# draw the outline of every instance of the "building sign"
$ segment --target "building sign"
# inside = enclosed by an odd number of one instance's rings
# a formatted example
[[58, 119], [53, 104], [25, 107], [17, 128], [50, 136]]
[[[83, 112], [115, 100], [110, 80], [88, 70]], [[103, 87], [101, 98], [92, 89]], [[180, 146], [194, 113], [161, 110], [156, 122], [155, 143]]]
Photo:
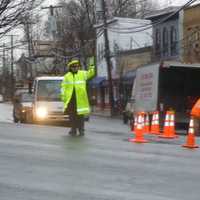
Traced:
[[136, 107], [136, 111], [150, 111], [148, 112], [154, 111], [157, 109], [157, 105], [158, 89], [158, 78], [159, 68], [159, 64], [154, 64], [156, 65], [149, 65], [145, 67], [142, 67], [137, 69], [136, 78], [135, 91]]
[[139, 82], [141, 90], [139, 94], [141, 100], [147, 100], [151, 98], [152, 98], [153, 94], [153, 80], [154, 76], [152, 72], [146, 72], [148, 73], [141, 74], [140, 78], [140, 82]]

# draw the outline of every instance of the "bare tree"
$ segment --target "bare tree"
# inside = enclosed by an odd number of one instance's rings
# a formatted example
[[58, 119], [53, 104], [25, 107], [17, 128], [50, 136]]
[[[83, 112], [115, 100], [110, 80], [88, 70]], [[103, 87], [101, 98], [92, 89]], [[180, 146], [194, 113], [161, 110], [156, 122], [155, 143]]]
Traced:
[[35, 4], [36, 0], [0, 0], [0, 37], [1, 37], [8, 32], [20, 24], [21, 24], [21, 20], [25, 15], [27, 13], [31, 11], [37, 5]]
[[95, 31], [92, 25], [95, 23], [94, 4], [94, 0], [90, 0], [86, 1], [85, 0], [81, 0], [66, 2], [61, 0], [59, 4], [63, 6], [59, 13], [58, 11], [56, 14], [58, 29], [58, 39], [59, 41], [57, 47], [60, 48], [58, 51], [63, 52], [63, 56], [77, 56], [81, 58], [83, 63], [86, 64], [87, 57], [92, 54], [94, 54], [95, 35]]
[[125, 17], [138, 18], [142, 18], [151, 11], [154, 10], [158, 7], [158, 3], [156, 1], [148, 0], [111, 0], [110, 8], [111, 12], [109, 14], [112, 16]]
[[[95, 30], [93, 26], [95, 23], [95, 11], [94, 6], [95, 4], [95, 0], [73, 0], [69, 1], [65, 0], [60, 0], [59, 3], [62, 7], [59, 12], [55, 12], [55, 16], [57, 20], [57, 26], [58, 30], [57, 37], [58, 41], [57, 50], [58, 54], [64, 57], [76, 55], [81, 56], [83, 63], [85, 63], [88, 56], [95, 53], [95, 41], [96, 37]], [[145, 14], [149, 12], [149, 10], [155, 9], [154, 3], [150, 0], [110, 0], [110, 5], [106, 0], [107, 6], [107, 13], [112, 17], [116, 16], [121, 17], [134, 17], [140, 18], [145, 16]]]

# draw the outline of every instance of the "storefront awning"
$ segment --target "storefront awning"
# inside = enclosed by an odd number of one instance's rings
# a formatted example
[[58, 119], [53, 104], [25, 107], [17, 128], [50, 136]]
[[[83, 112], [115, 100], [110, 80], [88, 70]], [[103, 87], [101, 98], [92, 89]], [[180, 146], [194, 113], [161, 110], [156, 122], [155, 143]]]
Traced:
[[96, 76], [96, 77], [89, 81], [89, 85], [92, 87], [100, 87], [103, 81], [106, 80], [106, 77]]
[[126, 72], [123, 76], [122, 78], [123, 84], [132, 84], [134, 80], [136, 75], [136, 71], [134, 70], [133, 70]]

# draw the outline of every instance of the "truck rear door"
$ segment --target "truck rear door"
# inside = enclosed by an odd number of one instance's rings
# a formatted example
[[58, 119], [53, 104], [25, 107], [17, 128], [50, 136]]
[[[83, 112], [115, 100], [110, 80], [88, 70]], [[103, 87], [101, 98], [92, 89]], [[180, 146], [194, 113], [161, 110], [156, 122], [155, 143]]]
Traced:
[[158, 91], [159, 71], [159, 64], [150, 64], [152, 65], [147, 65], [143, 67], [138, 68], [136, 73], [135, 92], [135, 111], [138, 112], [143, 111], [147, 112], [151, 112], [157, 110], [158, 98]]

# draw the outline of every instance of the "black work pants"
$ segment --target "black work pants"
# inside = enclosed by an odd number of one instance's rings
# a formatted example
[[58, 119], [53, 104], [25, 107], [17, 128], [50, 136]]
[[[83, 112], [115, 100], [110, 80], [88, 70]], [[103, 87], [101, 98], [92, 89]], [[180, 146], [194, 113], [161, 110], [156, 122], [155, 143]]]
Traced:
[[69, 117], [70, 117], [70, 121], [72, 129], [74, 129], [74, 130], [78, 128], [80, 130], [84, 130], [84, 115], [79, 115], [75, 112], [76, 113], [71, 113]]
[[78, 115], [77, 112], [77, 107], [76, 103], [75, 90], [73, 90], [72, 96], [67, 109], [65, 113], [69, 115], [70, 123], [73, 130], [78, 129], [83, 131], [84, 129], [84, 115]]

